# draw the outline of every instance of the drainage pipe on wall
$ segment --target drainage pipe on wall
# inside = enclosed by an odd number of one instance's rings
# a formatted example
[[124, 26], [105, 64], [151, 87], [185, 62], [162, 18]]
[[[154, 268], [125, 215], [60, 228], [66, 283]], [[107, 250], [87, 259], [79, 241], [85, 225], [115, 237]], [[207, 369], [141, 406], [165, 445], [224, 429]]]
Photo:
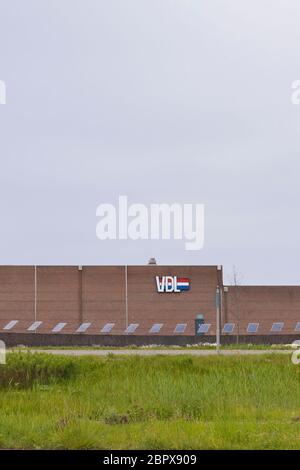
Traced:
[[36, 323], [37, 319], [37, 266], [34, 266], [34, 320]]
[[128, 269], [126, 264], [125, 269], [125, 324], [127, 330], [128, 324]]

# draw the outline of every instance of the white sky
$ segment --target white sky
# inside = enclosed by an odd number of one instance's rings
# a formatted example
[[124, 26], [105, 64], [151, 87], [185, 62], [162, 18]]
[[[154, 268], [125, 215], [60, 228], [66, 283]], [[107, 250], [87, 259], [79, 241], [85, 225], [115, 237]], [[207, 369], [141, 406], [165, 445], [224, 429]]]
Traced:
[[[0, 105], [0, 264], [143, 264], [154, 255], [160, 264], [223, 264], [228, 282], [234, 263], [242, 274], [244, 283], [261, 284], [300, 284], [298, 260], [300, 225], [298, 213], [300, 190], [300, 106], [291, 105], [291, 83], [300, 77], [299, 45], [300, 41], [300, 3], [296, 0], [180, 0], [0, 0], [0, 79], [5, 80], [7, 88], [7, 105]], [[128, 195], [129, 201], [148, 204], [157, 202], [206, 203], [205, 245], [201, 252], [186, 252], [182, 241], [99, 241], [95, 234], [97, 205], [103, 202], [116, 202], [120, 194]]]

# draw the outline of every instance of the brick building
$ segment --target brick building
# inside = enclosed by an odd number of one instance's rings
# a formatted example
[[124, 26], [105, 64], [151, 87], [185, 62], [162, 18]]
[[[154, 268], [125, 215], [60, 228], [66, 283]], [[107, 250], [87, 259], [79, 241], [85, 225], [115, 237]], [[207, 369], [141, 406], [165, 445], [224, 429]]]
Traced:
[[224, 335], [249, 335], [294, 334], [300, 331], [300, 286], [237, 286], [223, 286], [222, 268], [218, 266], [162, 266], [152, 264], [142, 266], [0, 266], [0, 330], [4, 333], [84, 334], [103, 335], [188, 335], [216, 335], [216, 289], [220, 286], [221, 296], [221, 328]]

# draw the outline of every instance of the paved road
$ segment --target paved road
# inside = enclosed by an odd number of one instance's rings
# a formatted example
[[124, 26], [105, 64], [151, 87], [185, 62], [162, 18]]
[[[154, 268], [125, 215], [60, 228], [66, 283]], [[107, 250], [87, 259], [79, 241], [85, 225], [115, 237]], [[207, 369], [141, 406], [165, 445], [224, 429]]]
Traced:
[[[166, 355], [174, 356], [175, 355], [185, 355], [202, 356], [215, 355], [217, 354], [216, 350], [197, 350], [189, 349], [185, 350], [181, 349], [161, 349], [163, 350], [155, 349], [101, 349], [103, 350], [91, 349], [66, 350], [60, 349], [57, 350], [53, 349], [30, 349], [30, 351], [42, 353], [42, 352], [56, 355], [79, 356], [93, 355], [94, 356], [105, 356], [109, 354], [122, 355], [136, 355], [143, 356]], [[288, 350], [222, 350], [220, 354], [225, 356], [240, 355], [251, 355], [274, 354], [278, 353], [285, 354], [291, 354], [292, 351]]]

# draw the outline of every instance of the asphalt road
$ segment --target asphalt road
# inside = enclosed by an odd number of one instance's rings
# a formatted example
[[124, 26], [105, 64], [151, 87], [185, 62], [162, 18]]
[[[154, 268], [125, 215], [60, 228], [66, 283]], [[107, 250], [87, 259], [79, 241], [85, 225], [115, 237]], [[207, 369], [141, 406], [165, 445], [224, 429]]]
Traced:
[[[31, 352], [47, 353], [55, 355], [76, 356], [85, 356], [89, 355], [96, 356], [107, 356], [108, 354], [123, 355], [155, 356], [156, 355], [167, 355], [171, 356], [178, 355], [185, 355], [202, 356], [217, 355], [217, 350], [212, 350], [174, 349], [161, 349], [163, 350], [155, 349], [104, 349], [100, 350], [94, 349], [72, 349], [68, 350], [58, 349], [30, 349]], [[224, 356], [245, 355], [279, 354], [291, 354], [292, 350], [275, 350], [221, 350], [220, 354]]]

